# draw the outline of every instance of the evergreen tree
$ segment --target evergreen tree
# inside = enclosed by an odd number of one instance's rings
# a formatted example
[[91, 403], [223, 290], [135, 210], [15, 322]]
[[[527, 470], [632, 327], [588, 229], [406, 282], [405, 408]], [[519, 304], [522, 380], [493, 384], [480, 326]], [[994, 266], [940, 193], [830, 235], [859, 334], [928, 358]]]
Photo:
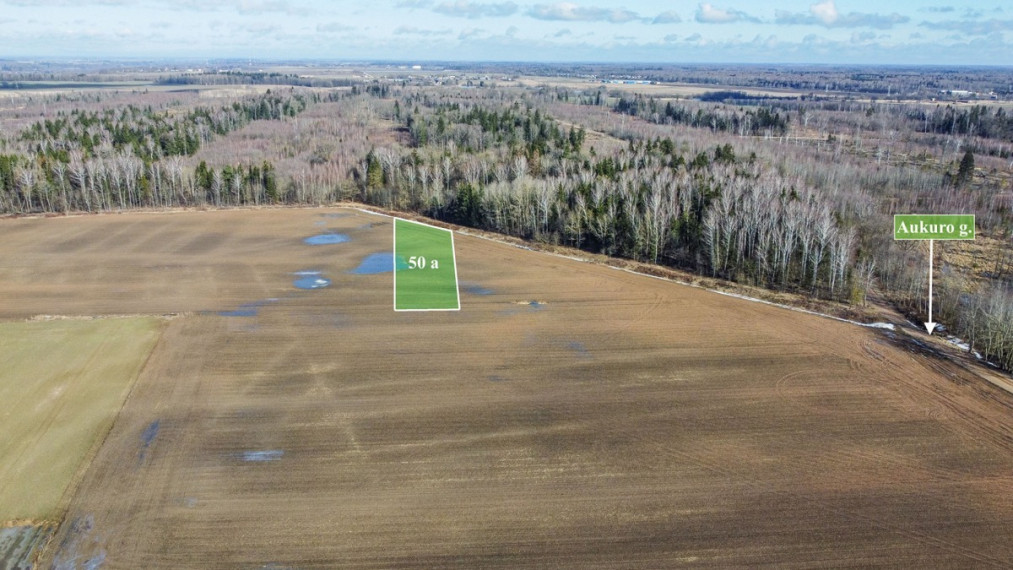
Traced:
[[973, 177], [975, 167], [973, 154], [969, 149], [961, 160], [955, 182], [955, 186], [959, 188], [965, 187], [972, 179]]

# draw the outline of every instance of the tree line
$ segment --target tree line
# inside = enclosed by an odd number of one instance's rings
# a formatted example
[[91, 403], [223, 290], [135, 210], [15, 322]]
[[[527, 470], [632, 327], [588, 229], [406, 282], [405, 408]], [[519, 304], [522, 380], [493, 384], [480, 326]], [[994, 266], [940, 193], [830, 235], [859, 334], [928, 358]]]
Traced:
[[234, 205], [271, 203], [287, 199], [279, 187], [273, 164], [266, 160], [255, 163], [208, 166], [204, 161], [192, 167], [182, 159], [195, 153], [200, 146], [254, 121], [277, 121], [303, 112], [309, 102], [301, 93], [285, 97], [268, 93], [262, 96], [235, 102], [215, 109], [199, 106], [182, 113], [155, 110], [134, 105], [90, 112], [76, 110], [37, 121], [22, 131], [18, 138], [22, 152], [0, 155], [0, 212], [12, 213], [88, 211], [143, 207], [167, 207], [201, 205]]
[[752, 157], [739, 158], [730, 143], [686, 156], [670, 138], [634, 141], [608, 154], [584, 148], [584, 129], [566, 129], [548, 115], [515, 102], [494, 109], [480, 103], [454, 103], [416, 107], [403, 118], [403, 128], [412, 132], [411, 148], [378, 148], [369, 153], [355, 174], [363, 202], [414, 211], [439, 219], [525, 238], [565, 244], [601, 253], [682, 267], [731, 279], [783, 289], [800, 289], [833, 299], [848, 296], [855, 281], [851, 270], [856, 242], [854, 230], [841, 227], [828, 204], [800, 180], [790, 180], [767, 171]]

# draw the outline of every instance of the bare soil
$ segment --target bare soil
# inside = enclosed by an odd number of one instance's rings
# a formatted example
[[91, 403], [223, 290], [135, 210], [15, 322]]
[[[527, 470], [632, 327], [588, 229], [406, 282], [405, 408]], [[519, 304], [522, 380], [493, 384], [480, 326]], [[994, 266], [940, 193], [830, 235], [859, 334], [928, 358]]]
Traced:
[[[118, 215], [0, 221], [0, 318], [21, 319], [40, 314], [82, 315], [175, 313], [81, 485], [44, 559], [45, 566], [69, 560], [101, 560], [102, 568], [351, 567], [658, 568], [689, 564], [716, 568], [774, 566], [1007, 567], [1013, 553], [1013, 400], [969, 363], [951, 360], [907, 333], [870, 329], [460, 234], [455, 238], [462, 291], [460, 312], [394, 313], [391, 274], [348, 274], [369, 254], [391, 250], [391, 225], [386, 218], [342, 208]], [[292, 271], [317, 270], [333, 282], [323, 290], [296, 290]], [[348, 234], [346, 243], [313, 247], [300, 241], [325, 229]]]

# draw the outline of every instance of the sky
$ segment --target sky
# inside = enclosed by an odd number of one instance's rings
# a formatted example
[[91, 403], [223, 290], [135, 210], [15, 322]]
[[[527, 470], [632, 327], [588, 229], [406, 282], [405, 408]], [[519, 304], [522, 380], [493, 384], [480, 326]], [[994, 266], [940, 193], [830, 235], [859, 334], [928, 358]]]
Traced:
[[314, 0], [0, 0], [0, 58], [206, 59], [245, 58], [260, 60], [391, 60], [403, 62], [460, 61], [723, 63], [1013, 65], [1013, 4], [1007, 0], [956, 1], [850, 0], [748, 2], [743, 0], [683, 1], [628, 0], [554, 1], [498, 0], [379, 0], [350, 2]]

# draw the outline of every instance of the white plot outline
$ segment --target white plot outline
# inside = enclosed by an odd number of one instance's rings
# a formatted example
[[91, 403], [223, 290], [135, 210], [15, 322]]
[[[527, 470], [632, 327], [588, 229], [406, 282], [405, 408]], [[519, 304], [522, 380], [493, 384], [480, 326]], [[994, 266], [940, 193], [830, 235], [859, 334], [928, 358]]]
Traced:
[[[394, 254], [392, 258], [393, 286], [393, 306], [395, 312], [418, 312], [441, 311], [460, 311], [461, 306], [460, 299], [460, 293], [458, 273], [456, 263], [456, 247], [454, 241], [454, 233], [452, 230], [416, 221], [393, 217], [393, 248]], [[456, 307], [452, 308], [410, 309], [399, 309], [397, 305], [397, 246], [396, 233], [398, 221], [401, 221], [447, 232], [450, 234], [451, 242], [451, 249], [455, 282]]]

